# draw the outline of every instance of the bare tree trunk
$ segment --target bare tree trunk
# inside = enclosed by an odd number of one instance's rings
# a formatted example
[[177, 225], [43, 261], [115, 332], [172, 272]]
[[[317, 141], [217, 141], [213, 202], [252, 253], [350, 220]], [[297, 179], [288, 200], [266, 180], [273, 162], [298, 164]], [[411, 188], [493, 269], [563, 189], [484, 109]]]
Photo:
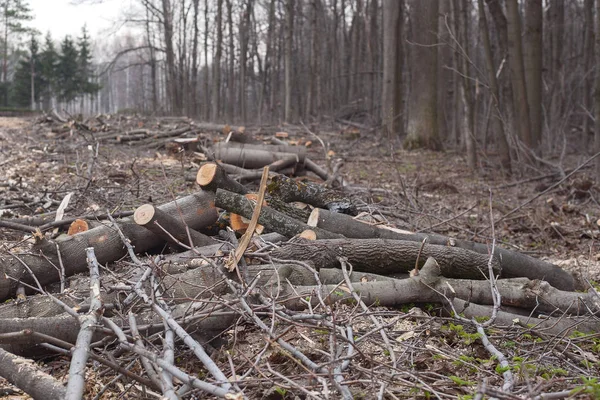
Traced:
[[305, 119], [314, 114], [314, 104], [316, 87], [317, 61], [318, 56], [316, 51], [317, 45], [317, 0], [311, 0], [310, 5], [311, 12], [310, 17], [310, 27], [311, 33], [309, 59], [309, 69], [307, 89], [307, 97], [305, 111]]
[[193, 0], [193, 35], [192, 54], [191, 77], [191, 94], [190, 92], [191, 100], [191, 116], [196, 116], [198, 112], [198, 96], [197, 92], [198, 86], [198, 50], [199, 30], [198, 26], [199, 8], [199, 0]]
[[460, 48], [460, 52], [456, 54], [456, 62], [459, 74], [461, 75], [461, 83], [460, 90], [463, 107], [463, 111], [464, 117], [462, 126], [463, 136], [463, 140], [466, 147], [467, 163], [472, 172], [477, 172], [477, 157], [476, 140], [474, 126], [474, 107], [473, 92], [469, 62], [470, 58], [469, 54], [468, 31], [468, 3], [464, 0], [453, 0], [453, 10], [457, 28], [455, 33], [456, 45]]
[[381, 103], [381, 118], [383, 122], [384, 133], [390, 141], [403, 135], [402, 100], [402, 72], [404, 67], [403, 52], [403, 14], [404, 0], [383, 0], [383, 79]]
[[212, 82], [213, 86], [212, 90], [211, 119], [214, 122], [218, 121], [220, 109], [220, 88], [221, 84], [220, 80], [221, 74], [221, 67], [222, 45], [223, 38], [222, 27], [222, 8], [223, 0], [217, 0], [217, 12], [215, 24], [216, 24], [217, 39], [215, 45], [215, 58], [213, 62], [213, 80]]
[[564, 117], [563, 112], [563, 100], [565, 96], [565, 77], [563, 73], [563, 50], [565, 18], [565, 7], [564, 0], [548, 0], [549, 8], [548, 10], [549, 14], [551, 47], [550, 52], [551, 59], [550, 62], [550, 86], [551, 100], [549, 110], [549, 124], [551, 128], [551, 132], [559, 131]]
[[414, 43], [411, 53], [412, 57], [411, 64], [411, 99], [409, 106], [407, 136], [403, 146], [408, 149], [423, 148], [434, 150], [441, 150], [442, 146], [439, 137], [437, 114], [437, 50], [434, 46], [437, 42], [438, 20], [438, 12], [439, 4], [438, 0], [413, 0], [411, 18], [411, 36], [410, 41]]
[[158, 109], [158, 82], [157, 74], [156, 59], [154, 47], [154, 42], [152, 38], [153, 34], [151, 33], [150, 26], [150, 11], [148, 7], [146, 7], [146, 22], [145, 20], [146, 38], [147, 45], [149, 48], [149, 56], [150, 76], [152, 88], [152, 111], [155, 113]]
[[[594, 99], [595, 101], [595, 153], [600, 153], [600, 68], [597, 67], [600, 65], [600, 1], [596, 1], [595, 7], [596, 11], [595, 51], [596, 75]], [[596, 159], [596, 177], [600, 177], [600, 157]]]
[[244, 123], [247, 121], [247, 101], [246, 96], [247, 64], [248, 44], [249, 38], [250, 18], [253, 8], [253, 0], [247, 0], [246, 6], [240, 22], [240, 94], [239, 92], [240, 100], [240, 108], [241, 118]]
[[292, 101], [292, 59], [294, 12], [294, 0], [286, 0], [286, 26], [285, 61], [285, 107], [284, 118], [286, 122], [290, 122], [292, 118], [291, 99]]
[[515, 109], [516, 120], [516, 124], [519, 130], [519, 137], [529, 149], [533, 149], [529, 113], [529, 105], [528, 105], [523, 62], [523, 54], [521, 40], [521, 22], [517, 0], [506, 0], [507, 10], [507, 23], [509, 63], [513, 93], [513, 101]]
[[163, 27], [165, 44], [167, 75], [167, 89], [169, 101], [172, 110], [175, 114], [179, 114], [181, 110], [178, 109], [179, 103], [178, 105], [176, 86], [177, 88], [175, 65], [175, 59], [173, 43], [173, 23], [172, 18], [173, 18], [170, 0], [162, 0], [163, 16], [162, 14], [163, 22]]
[[209, 1], [205, 0], [204, 20], [205, 20], [204, 44], [205, 66], [203, 100], [204, 104], [203, 113], [204, 120], [208, 120], [210, 116], [209, 88], [209, 69], [210, 71], [208, 60], [208, 46], [209, 24], [209, 18], [208, 14], [209, 6]]
[[534, 151], [541, 153], [542, 131], [542, 52], [543, 44], [542, 40], [543, 20], [542, 0], [529, 0], [525, 2], [525, 18], [524, 65], [526, 80], [526, 89], [530, 115], [531, 129], [531, 137]]
[[[513, 93], [510, 76], [510, 72], [508, 67], [504, 67], [498, 79], [501, 98], [498, 103], [505, 105], [501, 109], [506, 117], [505, 122], [505, 134], [507, 138], [511, 138], [518, 133], [516, 127], [515, 106], [513, 102]], [[508, 49], [508, 35], [507, 20], [499, 0], [485, 0], [493, 20], [497, 34], [498, 46], [500, 51], [501, 57], [504, 57], [503, 63], [506, 64], [510, 61], [510, 57]]]
[[234, 42], [232, 2], [232, 0], [227, 0], [228, 23], [229, 43], [229, 48], [228, 83], [228, 98], [226, 104], [228, 104], [228, 117], [232, 122], [235, 117], [235, 91], [234, 68], [234, 62], [235, 58], [234, 51], [235, 51]]
[[590, 95], [592, 84], [590, 77], [594, 59], [594, 22], [593, 18], [594, 0], [585, 0], [584, 7], [585, 22], [584, 23], [584, 75], [582, 84], [583, 96], [583, 137], [582, 143], [585, 149], [589, 149], [588, 143], [588, 139], [590, 136], [590, 124], [591, 120], [590, 116], [592, 104]]
[[483, 40], [483, 47], [491, 94], [493, 111], [491, 117], [491, 123], [493, 132], [500, 155], [503, 172], [509, 176], [511, 173], [511, 164], [510, 153], [501, 118], [499, 101], [500, 95], [491, 48], [489, 31], [483, 0], [478, 0], [480, 29]]
[[273, 52], [273, 39], [275, 27], [275, 0], [270, 0], [268, 8], [268, 26], [265, 46], [266, 50], [264, 61], [265, 65], [261, 75], [262, 87], [258, 104], [259, 121], [262, 121], [266, 100], [268, 96], [269, 96], [268, 105], [268, 114], [273, 118], [273, 105], [271, 101], [271, 97], [269, 95], [272, 91], [273, 81], [273, 59], [274, 61]]

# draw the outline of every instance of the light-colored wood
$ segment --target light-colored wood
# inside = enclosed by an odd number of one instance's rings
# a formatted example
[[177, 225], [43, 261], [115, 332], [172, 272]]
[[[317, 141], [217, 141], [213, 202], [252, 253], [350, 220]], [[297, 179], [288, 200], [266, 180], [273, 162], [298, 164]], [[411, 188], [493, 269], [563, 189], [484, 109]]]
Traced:
[[317, 239], [316, 233], [312, 230], [308, 229], [303, 231], [299, 234], [299, 237], [304, 239], [313, 241]]
[[76, 220], [72, 222], [68, 230], [68, 235], [72, 236], [78, 233], [88, 231], [90, 228], [88, 223], [84, 220], [80, 219], [76, 219]]
[[201, 186], [205, 186], [211, 183], [216, 175], [217, 167], [216, 163], [208, 163], [201, 166], [198, 172], [196, 182]]

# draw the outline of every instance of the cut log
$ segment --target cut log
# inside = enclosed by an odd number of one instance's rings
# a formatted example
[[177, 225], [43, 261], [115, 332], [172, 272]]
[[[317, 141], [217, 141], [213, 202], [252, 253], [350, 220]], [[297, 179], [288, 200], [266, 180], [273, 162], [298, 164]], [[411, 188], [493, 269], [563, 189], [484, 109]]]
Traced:
[[277, 145], [253, 144], [237, 143], [233, 142], [225, 143], [221, 142], [214, 145], [213, 148], [214, 149], [232, 148], [233, 147], [250, 151], [266, 151], [272, 153], [284, 153], [297, 154], [303, 161], [306, 157], [306, 148], [303, 146]]
[[[41, 245], [36, 247], [38, 254], [41, 250], [54, 264], [50, 263], [46, 258], [35, 254], [0, 256], [0, 301], [15, 295], [19, 280], [30, 284], [35, 284], [28, 269], [24, 267], [23, 263], [27, 264], [31, 271], [42, 285], [58, 281], [60, 277], [55, 265], [59, 265], [58, 259], [56, 255], [56, 244], [58, 244], [61, 254], [66, 276], [87, 271], [85, 247], [94, 247], [98, 262], [102, 264], [118, 260], [126, 254], [126, 250], [116, 231], [110, 226], [103, 225], [88, 231], [71, 236], [60, 237], [54, 241], [44, 241]], [[200, 192], [196, 193], [158, 207], [168, 214], [176, 214], [179, 207], [185, 221], [191, 229], [197, 229], [211, 225], [217, 220], [218, 216], [213, 201], [215, 196], [210, 192]], [[120, 228], [131, 242], [137, 252], [146, 251], [163, 243], [162, 239], [146, 229], [137, 225], [131, 218], [125, 218], [118, 221]]]
[[83, 219], [78, 218], [70, 224], [67, 234], [71, 236], [79, 233], [87, 231], [101, 225], [101, 223], [96, 221], [87, 221]]
[[245, 148], [230, 146], [216, 146], [208, 150], [209, 155], [212, 150], [215, 160], [219, 160], [225, 163], [239, 166], [250, 169], [261, 168], [274, 162], [280, 160], [293, 160], [297, 163], [304, 164], [305, 154], [301, 153], [295, 154], [292, 152], [272, 152], [268, 150], [245, 149]]
[[273, 177], [268, 187], [269, 194], [274, 197], [279, 198], [285, 202], [299, 201], [320, 208], [324, 208], [329, 210], [346, 214], [356, 215], [357, 211], [356, 207], [351, 200], [342, 193], [316, 184], [304, 182], [299, 182], [281, 175]]
[[[292, 237], [299, 234], [303, 231], [308, 229], [312, 229], [316, 234], [318, 239], [337, 238], [343, 237], [342, 235], [329, 232], [319, 228], [312, 228], [308, 225], [270, 207], [262, 207], [262, 209], [258, 222], [270, 231], [276, 232], [288, 237]], [[228, 211], [241, 215], [247, 219], [251, 219], [254, 206], [248, 199], [241, 195], [221, 189], [217, 189], [215, 200], [215, 205]]]
[[[139, 225], [144, 227], [163, 239], [165, 241], [180, 248], [178, 241], [189, 246], [190, 237], [194, 245], [190, 247], [201, 246], [216, 244], [216, 241], [208, 236], [188, 227], [187, 231], [185, 224], [179, 219], [170, 215], [150, 204], [145, 204], [137, 208], [134, 214], [134, 221]], [[165, 230], [170, 233], [168, 235]]]
[[329, 181], [331, 177], [331, 176], [328, 172], [313, 161], [311, 159], [307, 158], [306, 157], [304, 164], [305, 168], [315, 174], [324, 181]]
[[[421, 242], [427, 238], [427, 243], [446, 246], [450, 248], [460, 248], [476, 252], [487, 256], [491, 249], [489, 245], [461, 240], [436, 234], [402, 232], [388, 229], [377, 228], [355, 220], [350, 217], [320, 209], [319, 211], [313, 210], [309, 225], [319, 227], [328, 231], [340, 233], [353, 238], [380, 238]], [[563, 290], [571, 291], [584, 288], [582, 284], [570, 273], [550, 263], [516, 252], [495, 246], [495, 256], [500, 262], [502, 278], [526, 277], [533, 280], [538, 279], [546, 281], [556, 288]]]
[[228, 143], [234, 142], [238, 143], [251, 144], [255, 144], [259, 145], [263, 143], [262, 142], [246, 132], [233, 131], [228, 134], [227, 139], [228, 139]]
[[248, 189], [243, 185], [236, 181], [230, 178], [226, 171], [215, 163], [207, 163], [202, 165], [198, 171], [196, 181], [200, 187], [204, 190], [215, 192], [218, 187], [235, 193], [242, 194], [248, 193]]
[[[216, 191], [218, 188], [239, 194], [248, 194], [248, 190], [245, 186], [230, 178], [224, 169], [219, 165], [215, 163], [206, 163], [199, 169], [196, 181], [200, 186], [204, 190]], [[279, 199], [269, 197], [267, 203], [271, 207], [295, 219], [304, 221], [308, 218], [309, 212], [298, 208], [288, 204]], [[232, 215], [231, 223], [237, 223], [240, 219]], [[245, 229], [243, 223], [238, 226]], [[230, 227], [236, 231], [235, 226]]]
[[[444, 246], [418, 243], [409, 241], [380, 239], [335, 239], [327, 240], [289, 242], [274, 250], [271, 254], [276, 259], [311, 261], [318, 268], [334, 268], [339, 266], [338, 257], [345, 257], [356, 271], [385, 275], [395, 273], [409, 272], [417, 266], [422, 267], [428, 257], [434, 257], [439, 264], [444, 277], [481, 280], [488, 278], [488, 257], [475, 252], [458, 248], [449, 248]], [[492, 263], [496, 275], [500, 272], [499, 263], [495, 258]]]

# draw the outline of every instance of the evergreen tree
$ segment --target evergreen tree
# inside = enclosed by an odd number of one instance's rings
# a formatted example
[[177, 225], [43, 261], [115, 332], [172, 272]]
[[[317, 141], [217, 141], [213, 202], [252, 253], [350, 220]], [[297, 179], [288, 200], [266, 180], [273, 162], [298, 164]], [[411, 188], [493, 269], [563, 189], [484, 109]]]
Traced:
[[78, 58], [78, 74], [77, 79], [79, 94], [83, 95], [88, 94], [93, 94], [99, 90], [98, 86], [90, 81], [93, 75], [92, 64], [91, 45], [86, 26], [82, 27], [82, 35], [78, 41], [78, 49], [79, 53]]
[[34, 107], [39, 100], [40, 96], [39, 89], [41, 81], [41, 75], [39, 72], [41, 68], [38, 40], [32, 34], [29, 46], [29, 53], [27, 58], [20, 60], [15, 72], [12, 90], [11, 103], [19, 107]]
[[22, 34], [29, 30], [22, 24], [32, 19], [31, 10], [27, 0], [0, 0], [0, 18], [2, 22], [2, 43], [2, 71], [0, 92], [4, 105], [8, 105], [8, 76], [9, 50], [11, 44], [12, 36], [16, 34]]
[[50, 108], [51, 104], [51, 98], [55, 95], [54, 91], [56, 86], [57, 78], [57, 69], [59, 57], [50, 33], [48, 32], [45, 38], [44, 46], [40, 55], [40, 67], [39, 72], [40, 78], [39, 93], [42, 99], [44, 109]]
[[60, 100], [68, 103], [74, 100], [80, 94], [79, 87], [79, 54], [75, 45], [71, 37], [67, 35], [61, 43], [61, 53], [59, 57], [57, 68], [57, 82], [59, 90], [58, 96]]

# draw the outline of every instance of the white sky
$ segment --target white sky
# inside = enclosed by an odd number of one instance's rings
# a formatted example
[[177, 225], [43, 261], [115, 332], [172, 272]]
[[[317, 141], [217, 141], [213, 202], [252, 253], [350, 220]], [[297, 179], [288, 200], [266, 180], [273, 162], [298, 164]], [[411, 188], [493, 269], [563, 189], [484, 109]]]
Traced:
[[74, 5], [78, 0], [30, 0], [28, 1], [35, 19], [29, 25], [41, 32], [43, 37], [49, 30], [55, 41], [60, 42], [68, 34], [75, 38], [80, 36], [81, 30], [85, 23], [87, 26], [90, 37], [94, 40], [108, 35], [114, 31], [115, 23], [122, 14], [123, 7], [130, 1], [124, 0], [94, 0], [78, 5]]

